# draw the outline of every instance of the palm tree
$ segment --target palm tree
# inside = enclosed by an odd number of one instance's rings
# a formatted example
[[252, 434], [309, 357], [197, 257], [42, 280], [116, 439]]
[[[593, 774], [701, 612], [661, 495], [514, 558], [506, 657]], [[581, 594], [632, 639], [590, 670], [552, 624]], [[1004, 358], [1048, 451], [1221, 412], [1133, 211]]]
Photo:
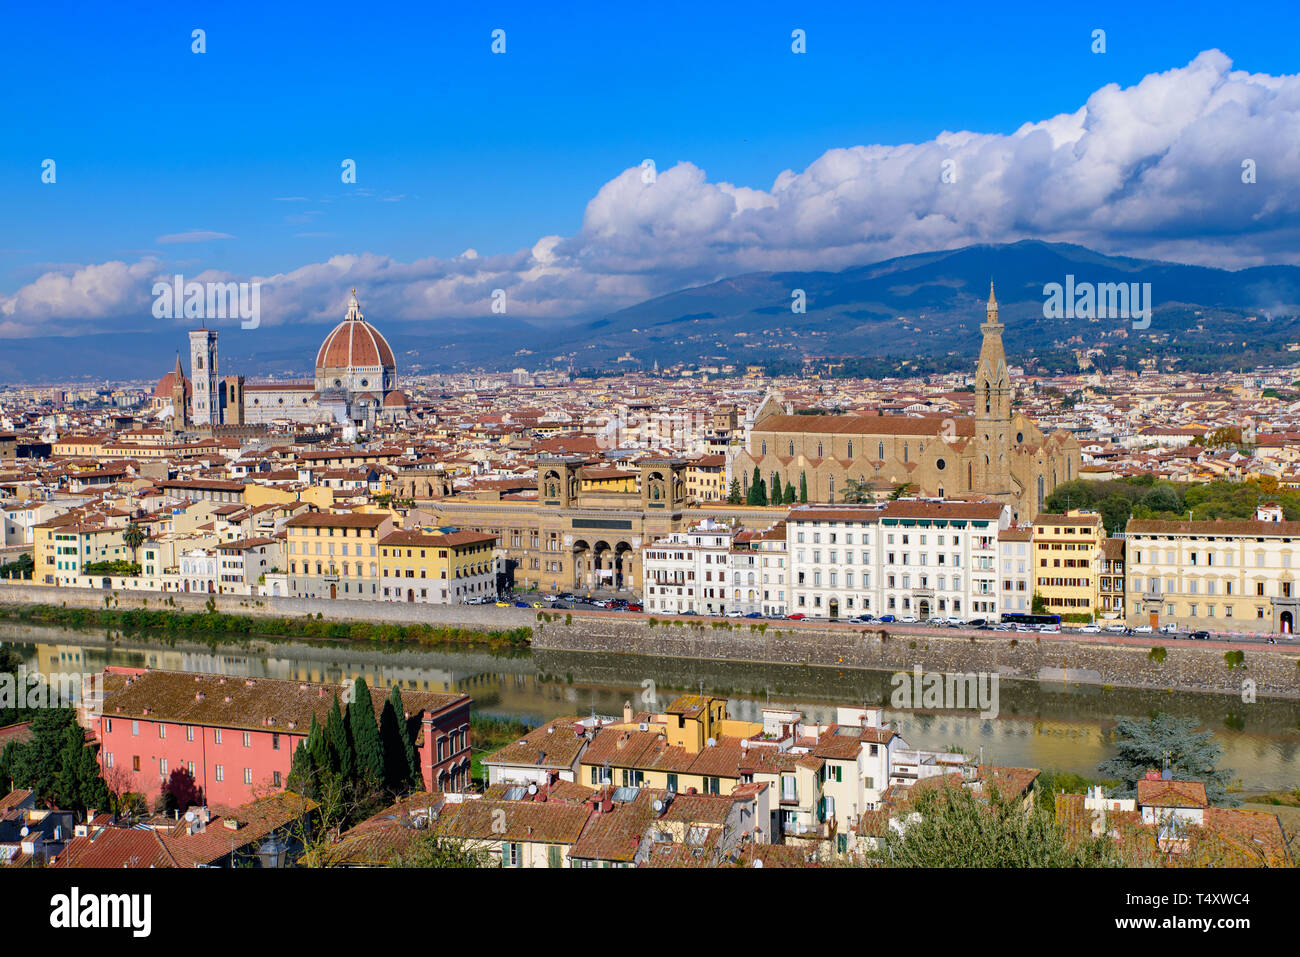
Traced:
[[126, 528], [123, 533], [123, 540], [125, 545], [132, 549], [133, 556], [132, 560], [134, 564], [138, 564], [138, 549], [143, 544], [146, 539], [146, 535], [143, 529], [136, 523], [133, 520]]

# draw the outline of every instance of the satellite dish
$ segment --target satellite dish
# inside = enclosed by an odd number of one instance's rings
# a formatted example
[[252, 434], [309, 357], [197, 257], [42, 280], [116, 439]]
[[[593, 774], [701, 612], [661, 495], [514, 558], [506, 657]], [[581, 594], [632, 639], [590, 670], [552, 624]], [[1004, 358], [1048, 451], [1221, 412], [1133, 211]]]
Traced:
[[28, 836], [30, 832], [30, 828], [28, 826], [24, 826], [21, 828], [20, 835], [24, 837]]
[[756, 858], [753, 862], [752, 866], [755, 868], [763, 868], [763, 862], [761, 858]]
[[662, 813], [664, 806], [662, 799], [656, 799], [653, 803], [653, 808], [656, 813]]
[[185, 813], [185, 818], [187, 822], [191, 822], [195, 821], [197, 816], [194, 811], [190, 810]]
[[536, 783], [530, 783], [527, 790], [530, 795], [535, 795], [538, 790]]

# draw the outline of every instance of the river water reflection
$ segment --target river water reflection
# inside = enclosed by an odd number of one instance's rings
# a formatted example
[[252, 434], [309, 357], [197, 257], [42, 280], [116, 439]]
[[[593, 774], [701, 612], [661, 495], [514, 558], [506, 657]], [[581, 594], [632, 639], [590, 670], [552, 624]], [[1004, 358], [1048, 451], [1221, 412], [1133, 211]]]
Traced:
[[703, 689], [728, 696], [731, 716], [756, 721], [766, 702], [798, 707], [811, 722], [830, 722], [838, 704], [886, 706], [886, 720], [914, 746], [930, 748], [956, 747], [996, 764], [1058, 769], [1090, 775], [1111, 750], [1104, 737], [1118, 716], [1165, 712], [1193, 718], [1214, 733], [1224, 752], [1221, 762], [1250, 791], [1300, 787], [1300, 702], [1280, 699], [1244, 704], [1237, 697], [1008, 681], [1000, 683], [1000, 716], [986, 721], [973, 712], [902, 713], [889, 709], [890, 673], [721, 661], [542, 651], [495, 655], [480, 649], [446, 648], [380, 649], [373, 645], [263, 641], [216, 643], [125, 637], [112, 633], [0, 622], [0, 642], [15, 646], [30, 669], [42, 672], [94, 672], [108, 665], [330, 682], [363, 675], [372, 685], [470, 693], [475, 711], [537, 722], [566, 714], [620, 714], [625, 700], [642, 710], [653, 696], [661, 709], [678, 691]]

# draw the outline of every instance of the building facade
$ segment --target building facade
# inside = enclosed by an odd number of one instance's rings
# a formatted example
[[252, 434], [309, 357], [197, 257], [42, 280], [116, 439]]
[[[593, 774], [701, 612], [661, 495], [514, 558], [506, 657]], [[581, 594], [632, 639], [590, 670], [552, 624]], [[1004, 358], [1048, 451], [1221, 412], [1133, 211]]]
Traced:
[[1058, 484], [1078, 478], [1081, 458], [1078, 440], [1067, 431], [1046, 435], [1022, 413], [1015, 412], [996, 300], [990, 288], [981, 350], [976, 369], [973, 414], [968, 416], [783, 415], [773, 402], [765, 403], [749, 434], [747, 446], [735, 454], [729, 471], [747, 486], [756, 466], [771, 488], [776, 475], [784, 486], [806, 481], [810, 501], [831, 503], [841, 500], [850, 480], [864, 487], [907, 485], [917, 496], [943, 498], [989, 496], [1012, 507], [1013, 519], [1032, 518]]

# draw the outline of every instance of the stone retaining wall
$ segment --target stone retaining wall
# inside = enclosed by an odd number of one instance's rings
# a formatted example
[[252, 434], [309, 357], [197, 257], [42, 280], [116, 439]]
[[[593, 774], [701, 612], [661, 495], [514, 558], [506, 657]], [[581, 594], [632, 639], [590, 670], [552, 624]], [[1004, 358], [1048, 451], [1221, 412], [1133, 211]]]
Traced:
[[1256, 696], [1300, 698], [1300, 655], [1270, 647], [1244, 651], [1242, 664], [1231, 668], [1222, 649], [1203, 645], [1165, 646], [1164, 661], [1151, 660], [1149, 647], [1105, 643], [1084, 638], [1068, 640], [1040, 639], [1034, 634], [893, 634], [879, 628], [849, 628], [802, 627], [796, 622], [754, 623], [739, 621], [660, 619], [652, 626], [646, 621], [582, 615], [567, 616], [562, 612], [545, 616], [534, 626], [533, 649], [655, 655], [688, 659], [730, 660], [898, 671], [920, 666], [924, 671], [996, 673], [1009, 679], [1065, 683], [1081, 683], [1164, 690], [1217, 692], [1240, 696], [1252, 680]]

